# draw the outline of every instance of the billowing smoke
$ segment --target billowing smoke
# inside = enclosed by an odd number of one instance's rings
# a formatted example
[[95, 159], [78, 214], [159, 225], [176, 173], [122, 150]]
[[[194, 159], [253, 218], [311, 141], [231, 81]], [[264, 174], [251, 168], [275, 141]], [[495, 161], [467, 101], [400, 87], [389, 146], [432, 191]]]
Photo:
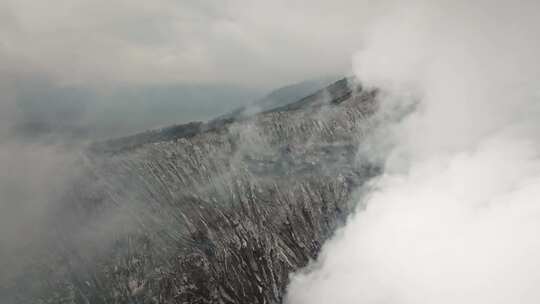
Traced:
[[540, 239], [537, 235], [540, 231], [540, 65], [537, 58], [540, 53], [540, 4], [536, 1], [420, 1], [403, 1], [373, 22], [365, 33], [365, 48], [354, 58], [357, 75], [366, 84], [381, 88], [388, 97], [381, 100], [384, 110], [397, 100], [421, 99], [418, 109], [403, 121], [389, 127], [393, 136], [393, 148], [388, 153], [385, 173], [372, 185], [374, 190], [360, 203], [362, 207], [325, 247], [319, 259], [303, 272], [294, 276], [288, 292], [288, 303], [384, 303], [391, 304], [414, 303], [538, 303], [540, 299]]

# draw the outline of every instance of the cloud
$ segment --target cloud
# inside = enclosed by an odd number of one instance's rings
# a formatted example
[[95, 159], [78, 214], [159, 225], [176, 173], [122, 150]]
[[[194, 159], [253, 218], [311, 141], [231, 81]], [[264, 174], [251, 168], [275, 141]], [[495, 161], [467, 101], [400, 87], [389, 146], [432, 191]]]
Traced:
[[319, 260], [304, 271], [294, 276], [288, 292], [288, 303], [536, 303], [540, 300], [540, 293], [535, 287], [540, 280], [540, 243], [537, 236], [540, 226], [540, 143], [538, 139], [540, 111], [538, 93], [540, 76], [538, 31], [539, 7], [536, 1], [420, 1], [396, 2], [393, 9], [378, 15], [368, 27], [364, 37], [367, 46], [355, 56], [355, 73], [367, 84], [382, 88], [390, 98], [380, 100], [385, 110], [396, 100], [421, 99], [418, 109], [402, 122], [388, 127], [395, 140], [388, 156], [385, 173], [372, 185], [374, 189], [360, 205], [365, 207], [352, 217], [347, 225], [325, 247]]
[[359, 46], [358, 32], [364, 19], [370, 17], [359, 10], [355, 1], [343, 0], [331, 4], [325, 1], [242, 1], [238, 0], [220, 1], [178, 1], [166, 0], [150, 1], [91, 1], [87, 0], [38, 2], [26, 0], [1, 0], [0, 5], [3, 13], [0, 46], [2, 59], [17, 63], [15, 70], [26, 70], [49, 77], [62, 84], [99, 83], [117, 83], [224, 82], [255, 85], [274, 86], [331, 73], [347, 73], [350, 69], [350, 56]]

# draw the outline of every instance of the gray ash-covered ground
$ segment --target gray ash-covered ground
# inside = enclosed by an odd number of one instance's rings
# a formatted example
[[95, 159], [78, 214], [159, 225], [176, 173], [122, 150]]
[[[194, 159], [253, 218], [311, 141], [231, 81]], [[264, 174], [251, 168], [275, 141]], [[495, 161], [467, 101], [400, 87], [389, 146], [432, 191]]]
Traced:
[[[281, 303], [291, 273], [305, 266], [318, 255], [322, 245], [345, 220], [355, 207], [351, 196], [368, 180], [379, 173], [380, 167], [358, 156], [358, 150], [371, 127], [371, 116], [376, 109], [376, 92], [363, 89], [351, 79], [344, 79], [295, 103], [249, 116], [237, 112], [206, 123], [191, 123], [93, 145], [84, 157], [85, 173], [66, 196], [61, 214], [64, 219], [58, 226], [49, 250], [50, 256], [35, 274], [14, 280], [10, 290], [16, 303]], [[26, 290], [12, 291], [17, 287], [30, 285]]]

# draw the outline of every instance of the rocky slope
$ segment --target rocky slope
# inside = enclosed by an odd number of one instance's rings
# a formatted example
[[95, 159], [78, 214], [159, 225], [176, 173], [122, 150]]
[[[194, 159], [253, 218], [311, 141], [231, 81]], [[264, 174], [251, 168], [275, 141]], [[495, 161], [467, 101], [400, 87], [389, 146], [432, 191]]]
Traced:
[[[71, 221], [67, 230], [65, 220], [58, 227], [60, 237], [55, 237], [51, 262], [42, 270], [48, 274], [40, 277], [35, 297], [46, 303], [281, 303], [290, 274], [316, 258], [322, 245], [345, 220], [354, 207], [352, 196], [370, 178], [378, 174], [379, 167], [359, 156], [358, 148], [371, 128], [371, 118], [376, 109], [376, 91], [364, 90], [353, 79], [344, 79], [297, 102], [249, 116], [237, 112], [206, 123], [199, 122], [177, 126], [93, 145], [84, 158], [85, 175], [75, 182], [74, 190], [66, 195], [66, 204], [60, 212]], [[17, 301], [33, 303], [37, 299], [27, 296], [17, 295]]]

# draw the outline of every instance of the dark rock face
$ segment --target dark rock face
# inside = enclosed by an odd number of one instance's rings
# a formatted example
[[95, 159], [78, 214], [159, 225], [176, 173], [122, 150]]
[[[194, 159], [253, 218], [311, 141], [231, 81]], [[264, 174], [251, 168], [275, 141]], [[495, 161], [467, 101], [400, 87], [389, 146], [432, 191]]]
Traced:
[[[55, 246], [55, 261], [43, 283], [47, 288], [37, 296], [43, 303], [281, 303], [289, 279], [289, 275], [317, 257], [322, 245], [345, 220], [354, 207], [353, 191], [380, 172], [377, 164], [358, 161], [357, 151], [370, 127], [370, 118], [376, 109], [376, 92], [365, 90], [350, 80], [344, 79], [323, 90], [294, 103], [249, 117], [230, 115], [205, 123], [195, 123], [147, 133], [94, 146], [86, 158], [88, 174], [78, 182], [82, 184], [68, 198], [76, 228], [62, 234]], [[33, 302], [23, 297], [19, 297], [20, 303]]]

